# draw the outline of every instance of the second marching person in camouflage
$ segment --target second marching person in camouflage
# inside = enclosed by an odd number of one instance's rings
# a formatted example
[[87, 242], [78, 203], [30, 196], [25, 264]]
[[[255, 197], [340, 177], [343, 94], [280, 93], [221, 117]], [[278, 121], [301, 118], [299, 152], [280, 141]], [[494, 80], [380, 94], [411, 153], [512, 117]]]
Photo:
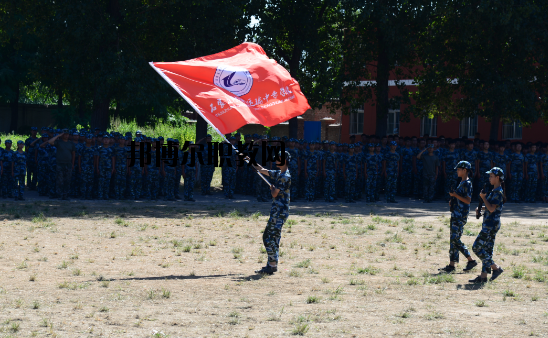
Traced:
[[471, 164], [466, 161], [460, 161], [455, 168], [457, 172], [457, 175], [461, 180], [456, 190], [449, 193], [451, 197], [456, 199], [456, 204], [451, 212], [450, 231], [450, 247], [449, 252], [450, 264], [443, 268], [439, 269], [439, 271], [449, 273], [455, 271], [455, 264], [459, 262], [459, 251], [467, 258], [468, 262], [464, 271], [468, 271], [477, 265], [476, 261], [472, 259], [470, 254], [465, 244], [461, 241], [464, 225], [466, 224], [469, 213], [473, 186], [469, 178], [469, 174], [471, 171]]
[[487, 275], [492, 269], [491, 281], [497, 278], [504, 270], [494, 262], [492, 258], [496, 233], [500, 230], [501, 225], [500, 218], [503, 206], [506, 201], [506, 197], [504, 191], [504, 173], [501, 168], [495, 167], [487, 172], [489, 175], [489, 182], [494, 188], [488, 195], [482, 191], [479, 196], [483, 199], [484, 205], [484, 211], [482, 228], [475, 241], [472, 248], [474, 252], [482, 261], [482, 270], [481, 275], [468, 281], [472, 283], [483, 283], [487, 282]]
[[256, 273], [272, 275], [277, 270], [279, 251], [279, 246], [282, 228], [289, 215], [291, 176], [288, 169], [288, 163], [291, 159], [289, 154], [286, 150], [285, 155], [285, 162], [282, 162], [282, 153], [277, 156], [281, 159], [276, 161], [276, 165], [280, 170], [268, 170], [259, 165], [254, 167], [262, 174], [270, 177], [273, 183], [270, 187], [272, 199], [272, 204], [270, 212], [270, 217], [263, 233], [263, 241], [268, 257], [268, 264], [260, 270], [256, 271]]

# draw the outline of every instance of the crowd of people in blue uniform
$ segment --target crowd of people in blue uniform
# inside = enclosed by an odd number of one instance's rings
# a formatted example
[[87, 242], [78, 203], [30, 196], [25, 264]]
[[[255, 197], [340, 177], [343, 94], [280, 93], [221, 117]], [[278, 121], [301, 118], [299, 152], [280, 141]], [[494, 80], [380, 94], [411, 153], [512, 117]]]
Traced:
[[[226, 135], [230, 143], [268, 169], [276, 169], [275, 158], [270, 156], [279, 152], [282, 144], [290, 155], [289, 169], [292, 179], [291, 192], [292, 200], [354, 203], [360, 199], [373, 204], [384, 194], [387, 202], [396, 203], [396, 196], [419, 198], [428, 203], [435, 199], [448, 200], [450, 189], [456, 187], [459, 178], [453, 169], [460, 160], [468, 161], [471, 165], [472, 198], [476, 200], [481, 187], [489, 181], [485, 172], [495, 166], [505, 169], [509, 202], [548, 202], [548, 149], [546, 143], [494, 142], [463, 138], [453, 139], [422, 137], [375, 136], [362, 134], [359, 142], [353, 134], [350, 143], [337, 143], [333, 141], [310, 141], [259, 135]], [[43, 126], [38, 136], [38, 128], [33, 127], [29, 138], [13, 147], [11, 140], [4, 140], [5, 147], [0, 149], [0, 197], [23, 199], [25, 185], [30, 190], [37, 190], [40, 196], [53, 198], [112, 199], [179, 199], [181, 177], [184, 177], [183, 200], [194, 201], [193, 193], [196, 180], [200, 181], [202, 195], [210, 195], [213, 175], [216, 166], [222, 167], [222, 184], [225, 197], [231, 199], [236, 194], [253, 196], [263, 203], [270, 200], [261, 178], [253, 167], [243, 162], [243, 157], [228, 144], [215, 147], [210, 134], [184, 150], [178, 139], [150, 138], [137, 130], [136, 134], [82, 130], [60, 130]], [[139, 154], [130, 162], [131, 144], [133, 140], [137, 152], [145, 141], [152, 146], [150, 162], [141, 164]], [[172, 157], [157, 161], [156, 145], [163, 147], [171, 141], [175, 145]], [[62, 155], [64, 159], [61, 164], [58, 148], [68, 149], [65, 142], [74, 144], [73, 158]], [[193, 149], [198, 158], [191, 162], [184, 152]]]

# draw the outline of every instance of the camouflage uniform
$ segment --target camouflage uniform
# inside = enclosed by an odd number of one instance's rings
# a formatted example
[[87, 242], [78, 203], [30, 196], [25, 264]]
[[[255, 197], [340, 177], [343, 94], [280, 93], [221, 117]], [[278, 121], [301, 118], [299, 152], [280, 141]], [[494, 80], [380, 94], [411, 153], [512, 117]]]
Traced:
[[165, 200], [171, 201], [175, 201], [174, 194], [174, 190], [173, 188], [175, 184], [176, 177], [176, 170], [174, 166], [172, 166], [174, 159], [175, 158], [167, 158], [168, 162], [164, 162], [164, 167], [165, 175], [164, 184]]
[[81, 162], [80, 167], [81, 165], [81, 187], [80, 191], [81, 191], [82, 198], [88, 199], [92, 199], [92, 194], [94, 175], [94, 159], [97, 154], [97, 150], [95, 146], [91, 145], [90, 147], [84, 146], [80, 148], [80, 152], [79, 154], [81, 158], [80, 160]]
[[512, 202], [521, 202], [521, 189], [523, 185], [523, 164], [525, 159], [523, 154], [512, 153], [509, 157], [511, 176], [511, 184], [510, 193]]
[[317, 150], [313, 152], [309, 152], [309, 155], [307, 159], [307, 179], [306, 186], [305, 197], [307, 201], [314, 201], [316, 193], [316, 186], [318, 169], [318, 164], [320, 156]]
[[398, 167], [400, 156], [397, 152], [393, 153], [389, 152], [384, 155], [384, 161], [386, 161], [386, 175], [387, 173], [386, 182], [386, 196], [387, 202], [395, 202], [395, 198], [397, 186], [398, 171]]
[[[13, 196], [16, 200], [19, 199], [23, 199], [24, 190], [25, 184], [25, 179], [27, 158], [27, 154], [24, 152], [19, 153], [18, 151], [15, 151], [13, 157], [13, 166], [14, 179], [13, 177], [14, 183]], [[11, 176], [11, 166], [9, 170]], [[3, 169], [6, 170], [6, 168]]]
[[378, 164], [376, 174], [376, 182], [375, 197], [375, 201], [380, 201], [380, 195], [382, 192], [385, 186], [385, 181], [381, 174], [382, 170], [382, 162], [383, 158], [382, 149], [380, 153], [375, 153], [375, 154], [377, 158], [377, 162]]
[[[183, 152], [184, 153], [181, 146], [179, 146], [177, 151], [178, 153], [177, 165], [175, 168], [175, 179], [173, 189], [174, 198], [179, 199], [180, 199], [180, 185], [182, 174], [182, 165], [181, 167], [183, 156]], [[177, 142], [178, 144], [178, 140], [174, 140]]]
[[140, 158], [137, 153], [135, 157], [134, 165], [129, 168], [130, 172], [129, 181], [130, 179], [129, 186], [129, 195], [130, 199], [135, 200], [139, 199], [141, 195], [142, 191], [142, 169], [140, 161]]
[[[14, 184], [14, 179], [12, 175], [11, 168], [16, 153], [12, 149], [8, 150], [4, 149], [2, 153], [3, 168], [3, 172], [1, 178], [0, 184], [1, 192], [2, 197], [7, 198], [13, 198]], [[12, 141], [7, 142], [5, 143], [9, 143]]]
[[491, 267], [494, 263], [492, 258], [495, 239], [496, 235], [499, 230], [501, 225], [500, 218], [503, 206], [503, 191], [501, 186], [492, 190], [486, 198], [491, 205], [498, 205], [493, 213], [486, 209], [484, 213], [482, 228], [473, 245], [472, 250], [482, 261], [482, 272], [486, 273], [490, 272]]
[[355, 151], [354, 154], [356, 162], [356, 170], [357, 174], [356, 179], [355, 190], [354, 199], [357, 200], [361, 199], [362, 197], [364, 182], [364, 156], [362, 152], [361, 151], [359, 152]]
[[81, 186], [81, 174], [78, 169], [77, 162], [78, 164], [78, 157], [80, 153], [82, 148], [82, 146], [86, 145], [81, 143], [76, 143], [75, 146], [75, 164], [72, 171], [71, 179], [70, 192], [70, 196], [76, 198], [81, 196], [80, 190]]
[[324, 158], [325, 162], [325, 175], [326, 173], [325, 179], [324, 196], [326, 202], [333, 202], [337, 199], [335, 182], [338, 165], [338, 157], [336, 153], [328, 152]]
[[526, 194], [524, 194], [524, 198], [525, 202], [533, 203], [535, 202], [538, 180], [538, 156], [535, 154], [528, 153], [530, 154], [525, 155], [524, 160], [526, 164], [528, 179], [526, 183]]
[[[461, 241], [464, 225], [466, 224], [470, 209], [470, 205], [463, 202], [457, 199], [457, 203], [451, 215], [450, 224], [450, 247], [449, 251], [450, 261], [459, 263], [459, 251], [466, 257], [471, 256], [465, 244]], [[471, 182], [469, 179], [463, 182], [462, 180], [455, 191], [461, 197], [471, 197], [473, 187]]]
[[35, 153], [38, 148], [40, 144], [40, 141], [38, 141], [31, 147], [31, 143], [38, 139], [30, 137], [25, 140], [25, 145], [27, 148], [27, 157], [26, 155], [27, 163], [27, 185], [30, 190], [36, 190], [38, 174], [38, 167], [35, 161]]
[[[336, 194], [337, 198], [344, 198], [345, 196], [345, 189], [346, 187], [344, 174], [342, 170], [337, 171], [336, 182]], [[342, 153], [337, 153], [338, 161], [339, 164], [345, 163], [347, 160], [348, 154]]]
[[413, 161], [414, 152], [412, 148], [407, 148], [405, 147], [400, 149], [400, 156], [402, 160], [401, 163], [402, 167], [401, 170], [401, 192], [402, 196], [408, 197], [412, 195], [413, 191], [413, 164], [412, 159]]
[[288, 169], [283, 173], [279, 170], [269, 170], [269, 175], [273, 182], [274, 187], [281, 190], [275, 198], [272, 198], [272, 204], [270, 212], [270, 216], [266, 227], [263, 233], [263, 241], [268, 257], [268, 262], [278, 262], [279, 250], [279, 246], [282, 228], [289, 215], [291, 176]]
[[366, 202], [375, 202], [376, 184], [376, 174], [378, 163], [378, 159], [376, 154], [369, 154], [369, 152], [366, 156], [366, 171], [367, 175], [366, 184]]

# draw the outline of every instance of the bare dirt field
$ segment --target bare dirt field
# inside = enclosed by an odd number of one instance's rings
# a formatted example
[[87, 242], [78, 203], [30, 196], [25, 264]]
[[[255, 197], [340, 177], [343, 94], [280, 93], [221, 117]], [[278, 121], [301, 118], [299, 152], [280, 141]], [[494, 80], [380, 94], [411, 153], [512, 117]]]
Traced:
[[[495, 259], [505, 270], [499, 279], [480, 287], [468, 283], [481, 269], [463, 274], [464, 257], [454, 275], [438, 275], [436, 270], [448, 263], [449, 233], [449, 213], [447, 203], [422, 204], [415, 201], [404, 201], [397, 204], [357, 204], [292, 203], [290, 217], [283, 230], [279, 272], [273, 276], [261, 277], [252, 272], [267, 263], [261, 237], [271, 204], [246, 199], [226, 200], [218, 194], [211, 197], [196, 196], [198, 202], [88, 201], [27, 200], [23, 202], [0, 200], [0, 337], [271, 337], [302, 335], [314, 337], [449, 336], [483, 336], [512, 337], [548, 335], [548, 208], [544, 205], [507, 204], [503, 210], [502, 227], [496, 240]], [[482, 224], [473, 217], [466, 226], [463, 240], [470, 248]]]

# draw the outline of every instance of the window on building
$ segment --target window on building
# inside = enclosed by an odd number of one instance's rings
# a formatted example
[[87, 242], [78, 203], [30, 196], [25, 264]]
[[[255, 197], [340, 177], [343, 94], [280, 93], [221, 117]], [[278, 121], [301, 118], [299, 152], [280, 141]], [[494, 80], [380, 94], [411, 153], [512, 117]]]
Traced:
[[426, 117], [422, 117], [421, 120], [421, 132], [420, 136], [422, 137], [426, 134], [427, 134], [431, 137], [436, 137], [437, 135], [437, 117], [431, 118]]
[[502, 138], [505, 139], [522, 139], [522, 127], [520, 122], [519, 121], [515, 121], [510, 123], [505, 123], [503, 124], [502, 133]]
[[388, 111], [387, 120], [387, 134], [389, 135], [393, 134], [395, 135], [399, 135], [400, 125], [400, 110], [390, 110]]
[[461, 137], [466, 136], [469, 138], [473, 139], [474, 138], [478, 128], [478, 120], [477, 116], [473, 117], [469, 117], [461, 120], [460, 123], [460, 132], [459, 136]]
[[350, 113], [350, 134], [362, 134], [363, 132], [364, 118], [364, 109], [356, 109]]

